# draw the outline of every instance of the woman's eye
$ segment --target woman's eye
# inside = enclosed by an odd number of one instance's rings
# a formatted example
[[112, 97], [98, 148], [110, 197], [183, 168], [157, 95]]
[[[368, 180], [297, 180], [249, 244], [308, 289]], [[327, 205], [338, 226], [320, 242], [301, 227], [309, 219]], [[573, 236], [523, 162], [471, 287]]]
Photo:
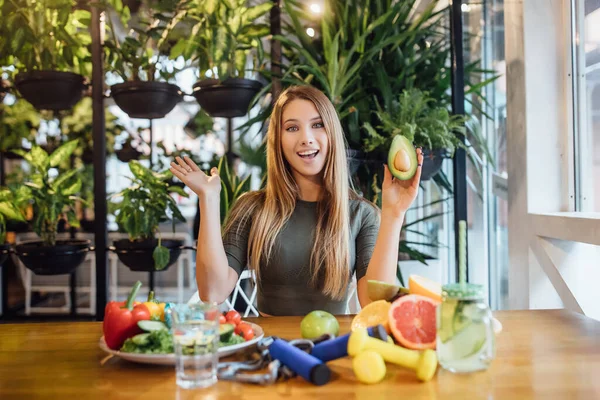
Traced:
[[295, 126], [290, 126], [286, 128], [286, 131], [290, 132], [294, 132], [298, 130], [299, 129]]
[[325, 125], [321, 122], [317, 122], [319, 123], [315, 123], [313, 126], [313, 128], [318, 129], [325, 127], [323, 126]]

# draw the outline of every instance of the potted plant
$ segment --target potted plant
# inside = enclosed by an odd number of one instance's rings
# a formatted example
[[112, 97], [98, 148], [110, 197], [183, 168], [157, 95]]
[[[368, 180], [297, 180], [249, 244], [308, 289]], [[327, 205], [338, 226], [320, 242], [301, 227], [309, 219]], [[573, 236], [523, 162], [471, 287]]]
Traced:
[[[33, 146], [31, 152], [18, 151], [30, 165], [31, 172], [24, 187], [28, 198], [33, 201], [33, 229], [42, 240], [26, 242], [17, 245], [15, 249], [17, 254], [25, 266], [37, 274], [44, 275], [53, 275], [70, 273], [82, 263], [90, 246], [90, 240], [57, 240], [57, 230], [61, 216], [65, 215], [69, 224], [74, 227], [78, 227], [79, 223], [75, 213], [75, 203], [83, 200], [74, 195], [80, 192], [81, 182], [78, 169], [62, 169], [61, 164], [68, 160], [78, 144], [77, 139], [65, 143], [49, 155], [39, 146]], [[54, 176], [50, 171], [58, 169], [58, 174]]]
[[[162, 118], [174, 108], [182, 99], [182, 92], [177, 85], [168, 83], [178, 71], [168, 59], [169, 44], [167, 40], [177, 24], [186, 15], [186, 1], [176, 1], [158, 2], [152, 6], [156, 9], [141, 7], [137, 13], [136, 26], [128, 26], [130, 18], [129, 8], [119, 0], [107, 0], [112, 8], [121, 17], [118, 21], [108, 13], [108, 25], [110, 35], [105, 43], [107, 71], [118, 75], [125, 82], [112, 85], [110, 89], [111, 96], [119, 107], [132, 118], [140, 118], [149, 119]], [[119, 21], [129, 33], [121, 40], [117, 34]]]
[[31, 104], [23, 100], [17, 100], [14, 104], [10, 105], [4, 104], [0, 104], [0, 152], [4, 154], [6, 158], [16, 158], [21, 157], [10, 151], [13, 149], [21, 149], [23, 146], [23, 141], [34, 142], [36, 133], [40, 124], [40, 115]]
[[181, 253], [182, 240], [170, 240], [162, 239], [158, 228], [160, 223], [171, 219], [175, 225], [175, 220], [186, 222], [175, 201], [168, 193], [177, 193], [188, 198], [187, 194], [182, 188], [175, 186], [169, 186], [165, 181], [171, 177], [170, 172], [159, 173], [151, 171], [143, 166], [137, 161], [129, 161], [129, 167], [132, 174], [132, 185], [120, 192], [112, 196], [113, 200], [121, 198], [121, 202], [113, 202], [111, 209], [116, 216], [116, 221], [120, 228], [129, 235], [129, 239], [116, 240], [113, 244], [120, 260], [133, 271], [146, 271], [165, 270], [175, 262]]
[[10, 244], [6, 242], [7, 224], [8, 221], [13, 221], [26, 222], [23, 211], [24, 207], [29, 200], [28, 193], [24, 186], [20, 186], [18, 190], [12, 190], [8, 188], [0, 188], [0, 267], [6, 260], [10, 250]]
[[365, 151], [385, 157], [395, 136], [400, 135], [404, 136], [416, 147], [422, 147], [424, 158], [421, 175], [421, 180], [426, 181], [439, 172], [444, 158], [452, 157], [457, 147], [467, 148], [459, 137], [465, 135], [465, 127], [466, 117], [459, 115], [451, 115], [447, 108], [438, 106], [436, 100], [427, 93], [417, 89], [412, 89], [401, 92], [398, 101], [393, 102], [389, 112], [380, 108], [375, 112], [381, 124], [375, 129], [369, 122], [365, 122], [364, 127], [368, 135], [364, 140]]
[[0, 53], [12, 56], [11, 64], [15, 66], [16, 74], [14, 78], [15, 86], [21, 95], [37, 109], [58, 110], [70, 109], [80, 100], [86, 87], [86, 78], [91, 72], [91, 57], [88, 46], [92, 42], [87, 28], [91, 17], [89, 11], [75, 9], [76, 2], [72, 0], [12, 0], [2, 2], [0, 13], [3, 22], [0, 28], [0, 37], [11, 39], [0, 42]]
[[[259, 22], [260, 18], [267, 14], [272, 7], [272, 1], [265, 1], [255, 6], [247, 6], [247, 0], [217, 0], [213, 1], [194, 2], [188, 13], [198, 21], [193, 27], [191, 38], [181, 38], [171, 50], [171, 58], [175, 59], [182, 55], [198, 62], [200, 80], [193, 85], [193, 93], [201, 107], [211, 116], [231, 118], [245, 115], [252, 100], [260, 91], [264, 84], [254, 79], [246, 79], [248, 70], [256, 71], [262, 68], [264, 63], [264, 52], [261, 40], [269, 34], [270, 29], [267, 24]], [[252, 58], [253, 68], [247, 68]]]

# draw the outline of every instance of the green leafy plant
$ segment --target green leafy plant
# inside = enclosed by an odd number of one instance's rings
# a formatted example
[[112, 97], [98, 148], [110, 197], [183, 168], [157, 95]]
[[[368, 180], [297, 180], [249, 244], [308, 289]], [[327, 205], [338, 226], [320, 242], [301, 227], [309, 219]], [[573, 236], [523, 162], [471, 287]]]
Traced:
[[388, 111], [384, 111], [381, 107], [375, 112], [380, 123], [375, 129], [369, 122], [365, 122], [364, 127], [368, 135], [364, 140], [365, 151], [370, 152], [378, 151], [386, 154], [395, 135], [403, 135], [416, 146], [431, 150], [446, 149], [452, 156], [457, 146], [466, 147], [459, 137], [465, 135], [465, 123], [468, 117], [450, 114], [447, 108], [438, 106], [438, 102], [426, 92], [416, 89], [405, 90], [400, 94], [399, 99], [391, 104]]
[[[65, 169], [60, 167], [72, 154], [78, 144], [77, 139], [65, 143], [59, 147], [50, 155], [40, 147], [36, 145], [28, 152], [15, 149], [15, 153], [21, 154], [31, 167], [31, 172], [25, 185], [28, 190], [27, 196], [33, 200], [34, 221], [33, 226], [34, 230], [47, 246], [55, 246], [58, 222], [61, 216], [65, 214], [70, 225], [74, 227], [79, 227], [79, 221], [76, 216], [74, 208], [76, 201], [84, 201], [75, 195], [80, 192], [82, 183], [77, 169]], [[51, 171], [59, 171], [55, 177]]]
[[250, 190], [250, 175], [243, 179], [240, 178], [230, 167], [225, 156], [224, 156], [219, 160], [218, 169], [222, 187], [220, 208], [221, 226], [223, 226], [235, 201], [243, 194]]
[[120, 198], [121, 202], [113, 202], [111, 210], [116, 216], [116, 222], [129, 236], [130, 241], [152, 239], [158, 234], [158, 244], [153, 253], [156, 269], [161, 270], [167, 265], [169, 258], [169, 250], [161, 245], [160, 232], [158, 228], [160, 223], [172, 219], [174, 228], [176, 220], [186, 222], [170, 192], [186, 197], [189, 195], [181, 188], [176, 186], [169, 186], [165, 181], [171, 178], [172, 174], [168, 171], [161, 173], [154, 172], [134, 160], [129, 162], [129, 168], [133, 176], [131, 179], [132, 183], [129, 187], [111, 197], [111, 201]]
[[[185, 17], [190, 2], [185, 0], [179, 1], [172, 0], [153, 2], [150, 7], [141, 7], [136, 14], [135, 25], [129, 23], [132, 21], [129, 8], [120, 0], [105, 0], [104, 6], [115, 11], [120, 18], [109, 17], [107, 27], [110, 33], [105, 42], [106, 70], [117, 74], [125, 81], [153, 81], [157, 80], [170, 81], [178, 71], [168, 59], [171, 45], [169, 39], [178, 23]], [[117, 32], [122, 28], [130, 33], [120, 39]]]
[[18, 72], [38, 70], [48, 70], [71, 71], [86, 76], [91, 75], [91, 54], [89, 48], [91, 39], [88, 28], [90, 21], [90, 12], [76, 8], [77, 2], [73, 0], [5, 0], [0, 2], [0, 16], [2, 20], [0, 27], [0, 35], [3, 39], [0, 43], [0, 54], [9, 55], [5, 61], [15, 66]]
[[29, 203], [29, 194], [27, 188], [20, 185], [18, 189], [8, 188], [0, 188], [0, 244], [4, 244], [6, 240], [6, 222], [11, 220], [25, 222], [24, 211], [24, 207]]
[[252, 55], [253, 70], [257, 71], [264, 67], [265, 60], [264, 51], [261, 40], [269, 34], [270, 30], [268, 25], [259, 21], [272, 7], [272, 2], [268, 0], [253, 6], [247, 6], [247, 0], [205, 0], [194, 2], [190, 9], [189, 15], [196, 21], [191, 31], [190, 37], [180, 39], [171, 50], [170, 58], [175, 59], [182, 55], [186, 58], [198, 63], [199, 67], [199, 77], [203, 78], [210, 77], [222, 80], [235, 77], [245, 78], [248, 63]]
[[0, 152], [5, 152], [14, 149], [20, 149], [23, 145], [23, 141], [34, 142], [37, 131], [40, 125], [40, 114], [28, 101], [18, 99], [13, 105], [0, 104]]

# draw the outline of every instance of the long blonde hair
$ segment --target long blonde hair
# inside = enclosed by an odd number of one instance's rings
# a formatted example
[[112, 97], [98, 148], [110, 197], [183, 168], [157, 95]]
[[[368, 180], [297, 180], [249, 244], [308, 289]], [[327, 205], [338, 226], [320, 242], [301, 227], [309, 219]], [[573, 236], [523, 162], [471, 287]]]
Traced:
[[[349, 198], [357, 198], [353, 191], [349, 191], [349, 184], [344, 135], [336, 110], [328, 98], [320, 91], [310, 86], [295, 86], [287, 89], [278, 98], [272, 111], [267, 137], [267, 180], [266, 189], [241, 196], [232, 209], [225, 227], [225, 233], [237, 222], [243, 221], [237, 226], [242, 226], [248, 217], [252, 220], [248, 244], [248, 260], [250, 269], [255, 271], [257, 282], [260, 286], [260, 274], [261, 264], [269, 262], [272, 256], [275, 240], [293, 212], [299, 195], [299, 189], [292, 175], [290, 166], [284, 156], [281, 143], [282, 117], [284, 108], [293, 100], [300, 99], [311, 101], [315, 106], [322, 119], [329, 141], [329, 150], [324, 164], [322, 195], [317, 208], [317, 221], [311, 258], [311, 286], [319, 288], [325, 294], [335, 299], [342, 299], [346, 293], [350, 277], [349, 261]], [[318, 281], [324, 276], [322, 287]]]

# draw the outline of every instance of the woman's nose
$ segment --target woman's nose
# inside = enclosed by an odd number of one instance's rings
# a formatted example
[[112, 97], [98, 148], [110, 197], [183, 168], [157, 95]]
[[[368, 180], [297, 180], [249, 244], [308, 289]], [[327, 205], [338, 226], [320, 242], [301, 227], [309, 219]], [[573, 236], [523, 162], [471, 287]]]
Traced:
[[312, 145], [314, 142], [314, 137], [312, 133], [311, 129], [304, 129], [303, 132], [301, 139], [301, 144], [305, 146], [310, 145]]

